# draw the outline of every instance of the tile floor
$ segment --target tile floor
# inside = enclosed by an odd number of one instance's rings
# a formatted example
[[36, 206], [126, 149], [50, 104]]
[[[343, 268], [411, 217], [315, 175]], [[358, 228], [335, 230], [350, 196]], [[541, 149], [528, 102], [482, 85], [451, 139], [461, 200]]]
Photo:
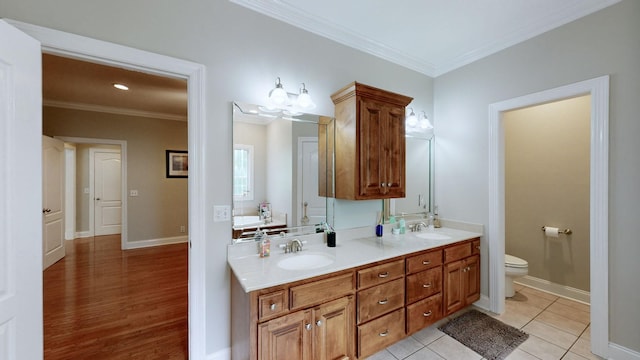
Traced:
[[[590, 353], [590, 306], [553, 295], [520, 285], [516, 285], [516, 295], [506, 301], [506, 312], [501, 315], [489, 314], [507, 324], [523, 330], [529, 334], [529, 338], [508, 356], [506, 360], [534, 360], [538, 359], [549, 360], [562, 359], [571, 360], [602, 359]], [[482, 360], [481, 356], [437, 329], [439, 323], [421, 331], [371, 356], [368, 360]], [[441, 323], [448, 321], [444, 318]]]

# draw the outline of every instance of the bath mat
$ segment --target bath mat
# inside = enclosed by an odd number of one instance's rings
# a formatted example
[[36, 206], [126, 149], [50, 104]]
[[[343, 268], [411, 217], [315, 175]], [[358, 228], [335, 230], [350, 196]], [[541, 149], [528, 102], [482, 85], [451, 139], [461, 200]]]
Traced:
[[522, 331], [504, 323], [476, 310], [471, 310], [463, 314], [442, 325], [439, 329], [482, 356], [489, 360], [498, 360], [506, 358], [511, 352], [527, 339], [529, 335]]

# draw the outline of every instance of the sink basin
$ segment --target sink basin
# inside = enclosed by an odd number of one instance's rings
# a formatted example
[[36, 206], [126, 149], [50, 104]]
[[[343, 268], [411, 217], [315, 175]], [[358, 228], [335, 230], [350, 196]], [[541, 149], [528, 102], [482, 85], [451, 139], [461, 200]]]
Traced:
[[334, 258], [329, 255], [321, 253], [307, 253], [305, 254], [295, 253], [293, 254], [288, 254], [281, 260], [276, 264], [281, 268], [285, 270], [303, 270], [314, 269], [330, 265], [334, 262]]
[[438, 233], [425, 232], [427, 233], [421, 233], [415, 234], [415, 236], [423, 239], [432, 240], [446, 240], [451, 239], [451, 237], [447, 235]]

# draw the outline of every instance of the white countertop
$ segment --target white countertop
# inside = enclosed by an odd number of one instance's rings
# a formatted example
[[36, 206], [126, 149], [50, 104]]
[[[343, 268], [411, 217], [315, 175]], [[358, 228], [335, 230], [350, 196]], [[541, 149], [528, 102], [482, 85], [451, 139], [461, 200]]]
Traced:
[[[306, 241], [301, 252], [285, 254], [278, 246], [294, 237], [284, 239], [272, 238], [271, 245], [271, 255], [264, 258], [258, 257], [258, 243], [242, 243], [228, 246], [228, 264], [241, 285], [247, 293], [252, 291], [339, 271], [395, 257], [442, 246], [469, 239], [482, 236], [481, 232], [468, 231], [445, 227], [437, 229], [427, 230], [417, 233], [408, 232], [401, 235], [386, 234], [382, 237], [375, 237], [374, 228], [363, 228], [337, 231], [336, 241], [337, 247], [327, 247], [324, 241], [324, 234], [318, 234], [295, 237]], [[300, 256], [307, 254], [323, 254], [334, 260], [331, 264], [314, 269], [294, 270], [285, 270], [278, 266], [278, 262], [286, 258]], [[415, 235], [427, 233], [446, 235], [449, 239], [433, 240], [420, 238]]]

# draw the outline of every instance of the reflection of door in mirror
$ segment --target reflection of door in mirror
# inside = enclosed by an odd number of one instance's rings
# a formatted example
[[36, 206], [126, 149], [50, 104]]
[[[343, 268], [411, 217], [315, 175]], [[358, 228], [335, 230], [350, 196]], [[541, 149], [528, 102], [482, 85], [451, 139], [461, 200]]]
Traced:
[[391, 199], [389, 203], [389, 214], [396, 215], [424, 213], [429, 212], [431, 208], [432, 192], [432, 139], [428, 139], [417, 137], [411, 137], [407, 136], [406, 141], [406, 198]]
[[[239, 238], [242, 233], [249, 235], [259, 227], [266, 231], [303, 225], [304, 203], [307, 203], [306, 212], [309, 226], [326, 220], [326, 198], [319, 195], [319, 174], [327, 173], [318, 168], [327, 162], [320, 162], [318, 156], [319, 144], [326, 145], [326, 139], [319, 140], [318, 116], [305, 114], [293, 117], [276, 111], [260, 113], [260, 106], [234, 103], [233, 120], [233, 215], [233, 228], [234, 238]], [[264, 218], [259, 210], [260, 204], [269, 203], [271, 218]]]

